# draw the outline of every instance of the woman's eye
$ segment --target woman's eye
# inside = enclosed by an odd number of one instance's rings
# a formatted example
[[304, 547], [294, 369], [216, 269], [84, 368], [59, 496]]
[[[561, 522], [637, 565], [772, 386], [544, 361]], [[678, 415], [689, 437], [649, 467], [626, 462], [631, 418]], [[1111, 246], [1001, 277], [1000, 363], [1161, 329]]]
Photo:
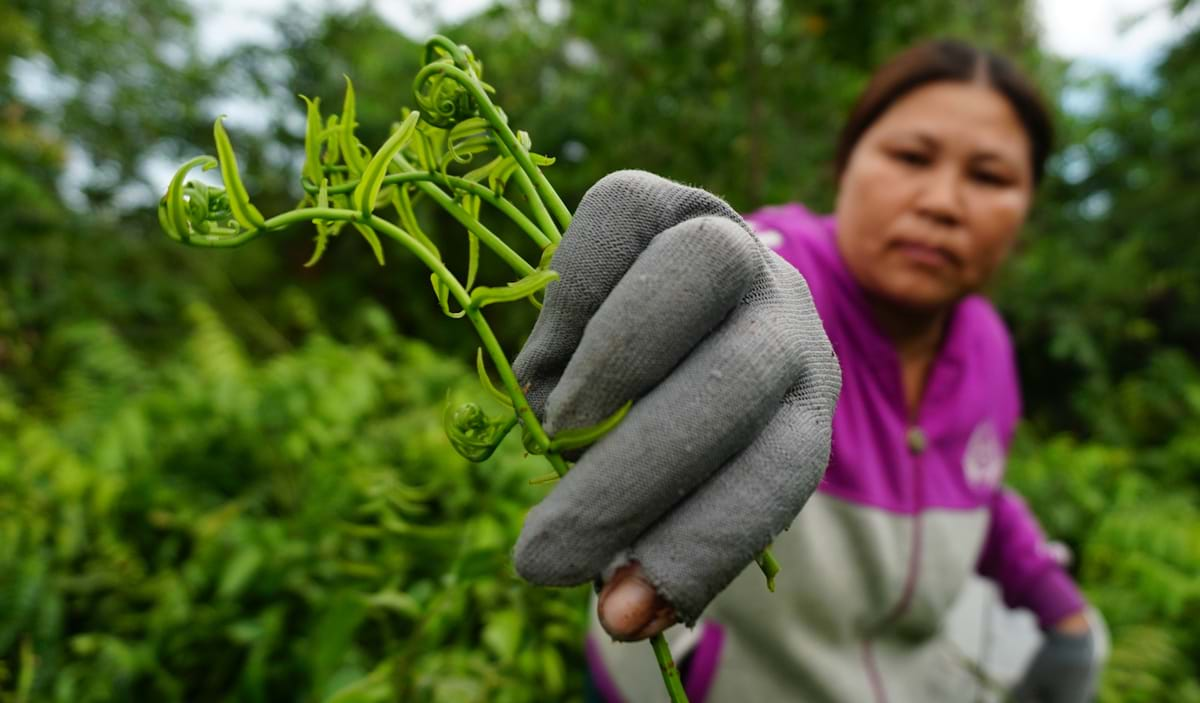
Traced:
[[908, 150], [899, 150], [892, 152], [893, 158], [902, 163], [912, 166], [921, 166], [928, 165], [931, 161], [930, 157], [921, 152]]
[[1011, 179], [1002, 174], [988, 171], [977, 171], [972, 174], [974, 180], [985, 185], [997, 187], [1003, 187], [1011, 184]]

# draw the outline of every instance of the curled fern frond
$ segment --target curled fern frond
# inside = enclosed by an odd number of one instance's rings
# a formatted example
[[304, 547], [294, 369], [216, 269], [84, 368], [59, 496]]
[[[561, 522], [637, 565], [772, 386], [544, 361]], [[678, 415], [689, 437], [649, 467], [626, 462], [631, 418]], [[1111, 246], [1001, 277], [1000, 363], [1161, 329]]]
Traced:
[[447, 129], [464, 120], [477, 116], [478, 106], [469, 89], [451, 74], [447, 73], [444, 69], [451, 66], [457, 68], [482, 84], [482, 66], [466, 47], [456, 45], [445, 37], [435, 36], [426, 43], [425, 66], [418, 74], [414, 84], [414, 96], [419, 108], [424, 114], [424, 120], [434, 126]]
[[479, 462], [489, 458], [516, 423], [516, 415], [511, 415], [504, 419], [492, 418], [475, 403], [465, 403], [457, 406], [447, 405], [443, 417], [444, 428], [451, 444], [458, 453], [470, 461]]
[[235, 214], [235, 205], [227, 189], [197, 181], [184, 182], [186, 175], [198, 165], [208, 170], [218, 167], [218, 160], [210, 156], [199, 156], [185, 163], [175, 174], [164, 197], [160, 200], [157, 213], [160, 226], [169, 237], [184, 244], [206, 247], [220, 247], [237, 246], [257, 236], [261, 231], [259, 227], [245, 228]]

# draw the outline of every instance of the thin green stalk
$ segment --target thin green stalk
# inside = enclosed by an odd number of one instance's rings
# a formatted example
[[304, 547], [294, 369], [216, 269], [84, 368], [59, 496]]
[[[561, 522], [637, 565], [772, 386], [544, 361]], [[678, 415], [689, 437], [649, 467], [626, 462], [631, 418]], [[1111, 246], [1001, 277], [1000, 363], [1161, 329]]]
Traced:
[[335, 208], [310, 207], [286, 212], [267, 219], [263, 226], [266, 230], [279, 229], [295, 224], [310, 222], [316, 220], [354, 221], [360, 218], [360, 213], [354, 210]]
[[668, 644], [664, 635], [660, 633], [650, 638], [650, 642], [661, 671], [670, 699], [674, 703], [687, 703], [688, 699], [677, 668], [674, 663]]
[[511, 220], [542, 249], [557, 239], [557, 231], [551, 230], [553, 237], [549, 236], [535, 225], [531, 220], [506, 198], [498, 195], [489, 188], [480, 184], [460, 177], [450, 176], [442, 177], [432, 173], [430, 178], [436, 182], [439, 178], [443, 178], [447, 185], [470, 193], [479, 197], [484, 201], [497, 208]]
[[[376, 215], [372, 215], [368, 223], [373, 228], [387, 236], [399, 242], [413, 253], [432, 271], [440, 277], [461, 307], [470, 314], [469, 309], [471, 304], [470, 296], [458, 280], [440, 260], [414, 237], [398, 226]], [[493, 343], [496, 338], [492, 337]]]
[[[535, 448], [545, 451], [550, 441], [528, 404], [519, 383], [487, 322], [477, 308], [467, 306], [467, 315], [480, 337], [514, 403], [514, 409], [532, 438]], [[660, 633], [651, 638], [652, 647], [672, 703], [687, 703], [688, 699], [682, 685], [679, 674], [664, 636]], [[546, 457], [560, 478], [566, 474], [569, 467], [558, 453], [549, 453]]]
[[268, 230], [260, 228], [241, 232], [217, 228], [213, 228], [209, 233], [193, 233], [185, 243], [189, 245], [210, 248], [233, 248], [241, 246], [265, 234]]
[[[546, 205], [542, 200], [524, 168], [518, 168], [512, 176], [516, 179], [518, 188], [525, 194], [533, 213], [534, 220], [538, 221], [538, 225], [548, 238], [556, 242], [563, 238], [550, 216], [550, 211], [546, 211]], [[496, 145], [496, 150], [500, 152], [500, 156], [516, 158], [509, 147], [502, 142]], [[563, 227], [563, 233], [570, 224], [570, 217]], [[524, 148], [519, 150], [524, 153]]]
[[[383, 179], [383, 185], [390, 185], [426, 181], [465, 191], [477, 196], [499, 210], [511, 220], [540, 247], [545, 247], [552, 242], [531, 220], [506, 198], [499, 196], [489, 188], [478, 183], [456, 176], [447, 176], [427, 171], [411, 171], [406, 173], [390, 174]], [[352, 192], [357, 186], [358, 180], [351, 180], [338, 185], [327, 187], [329, 195]], [[304, 191], [314, 194], [319, 193], [319, 186], [306, 179], [303, 183]]]
[[436, 59], [436, 52], [433, 51], [434, 48], [439, 48], [446, 52], [454, 61], [459, 67], [469, 65], [467, 57], [460, 46], [444, 35], [434, 35], [427, 40], [425, 48], [423, 64], [428, 64], [432, 62]]
[[[518, 187], [524, 192], [533, 212], [534, 217], [543, 231], [555, 242], [561, 240], [561, 235], [551, 218], [542, 199], [536, 191], [527, 173], [522, 169], [518, 168], [514, 174]], [[512, 156], [511, 152], [501, 143], [497, 148], [504, 156]], [[568, 220], [568, 225], [562, 225], [564, 231], [569, 224]]]
[[[520, 419], [525, 430], [531, 437], [533, 448], [540, 453], [545, 452], [549, 445], [550, 440], [534, 414], [506, 357], [490, 327], [480, 310], [471, 305], [469, 299], [464, 306], [467, 317], [473, 325], [501, 380], [513, 401], [515, 411]], [[565, 474], [565, 466], [560, 474]]]
[[[522, 277], [534, 271], [533, 267], [502, 241], [498, 236], [463, 209], [449, 196], [434, 184], [428, 181], [416, 180], [416, 187], [432, 199], [484, 243]], [[401, 155], [396, 155], [395, 160], [411, 172], [416, 170]]]
[[560, 453], [554, 452], [547, 452], [546, 457], [547, 460], [560, 478], [565, 476], [570, 467], [567, 464], [565, 460]]

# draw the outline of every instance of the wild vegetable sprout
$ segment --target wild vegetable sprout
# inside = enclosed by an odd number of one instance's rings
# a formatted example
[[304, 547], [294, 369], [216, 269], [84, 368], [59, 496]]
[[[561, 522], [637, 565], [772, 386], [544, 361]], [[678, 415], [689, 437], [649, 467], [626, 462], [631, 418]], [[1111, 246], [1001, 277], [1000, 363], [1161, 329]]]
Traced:
[[[202, 247], [234, 247], [301, 222], [313, 222], [317, 231], [315, 251], [307, 266], [318, 262], [331, 239], [349, 224], [366, 240], [380, 264], [385, 263], [381, 237], [396, 241], [428, 267], [433, 295], [446, 316], [468, 319], [482, 342], [476, 360], [479, 379], [489, 394], [514, 411], [508, 417], [492, 417], [473, 403], [447, 408], [443, 424], [455, 450], [471, 461], [486, 460], [515, 426], [520, 425], [525, 449], [545, 457], [555, 471], [550, 480], [564, 475], [571, 466], [562, 453], [588, 446], [621, 421], [633, 401], [596, 426], [547, 435], [529, 405], [507, 359], [482, 311], [488, 305], [525, 302], [541, 308], [540, 294], [558, 275], [548, 268], [554, 250], [571, 221], [571, 213], [540, 170], [554, 160], [532, 152], [528, 134], [510, 129], [505, 113], [489, 98], [496, 91], [482, 80], [483, 67], [468, 48], [436, 35], [425, 44], [423, 66], [413, 82], [417, 110], [407, 110], [384, 144], [373, 152], [355, 137], [355, 93], [348, 78], [341, 115], [322, 116], [318, 99], [308, 99], [302, 184], [306, 195], [296, 209], [266, 219], [252, 203], [242, 182], [233, 148], [219, 117], [213, 126], [217, 157], [199, 156], [185, 163], [175, 175], [158, 207], [159, 222], [169, 237], [185, 244]], [[427, 198], [459, 222], [468, 231], [469, 259], [465, 278], [458, 278], [446, 265], [435, 242], [420, 226], [413, 205]], [[542, 252], [536, 263], [525, 260], [483, 223], [484, 204], [512, 222]], [[511, 268], [515, 280], [497, 288], [475, 284], [481, 243]], [[687, 701], [663, 635], [650, 640], [672, 701]], [[225, 189], [185, 179], [194, 168], [219, 168]], [[757, 559], [771, 586], [778, 567], [767, 550]], [[485, 365], [485, 352], [501, 381], [502, 391], [492, 383]], [[505, 195], [514, 189], [520, 198], [514, 200]]]

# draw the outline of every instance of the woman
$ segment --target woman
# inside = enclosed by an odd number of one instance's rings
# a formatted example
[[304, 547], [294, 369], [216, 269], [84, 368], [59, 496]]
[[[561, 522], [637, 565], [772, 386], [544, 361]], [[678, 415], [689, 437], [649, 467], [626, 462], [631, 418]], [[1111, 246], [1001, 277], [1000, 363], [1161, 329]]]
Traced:
[[[1051, 123], [1038, 94], [1006, 60], [961, 43], [939, 40], [904, 52], [878, 71], [851, 114], [837, 149], [838, 198], [834, 217], [817, 217], [798, 205], [768, 208], [746, 218], [774, 253], [748, 253], [742, 221], [712, 196], [644, 174], [615, 174], [589, 192], [552, 265], [561, 274], [516, 369], [551, 432], [594, 424], [626, 399], [638, 399], [624, 422], [590, 449], [550, 496], [531, 511], [515, 555], [518, 572], [537, 583], [567, 585], [598, 575], [602, 588], [587, 651], [596, 685], [608, 700], [659, 700], [664, 696], [648, 650], [607, 640], [641, 640], [679, 621], [696, 627], [687, 683], [693, 701], [970, 701], [975, 693], [940, 633], [946, 613], [974, 570], [997, 582], [1009, 606], [1031, 609], [1048, 636], [1021, 684], [1021, 697], [1058, 703], [1087, 700], [1095, 678], [1085, 603], [1019, 499], [1000, 486], [1006, 450], [1020, 409], [1009, 333], [980, 292], [1012, 250], [1051, 146]], [[766, 594], [761, 572], [743, 567], [771, 538], [783, 570], [775, 595]]]

